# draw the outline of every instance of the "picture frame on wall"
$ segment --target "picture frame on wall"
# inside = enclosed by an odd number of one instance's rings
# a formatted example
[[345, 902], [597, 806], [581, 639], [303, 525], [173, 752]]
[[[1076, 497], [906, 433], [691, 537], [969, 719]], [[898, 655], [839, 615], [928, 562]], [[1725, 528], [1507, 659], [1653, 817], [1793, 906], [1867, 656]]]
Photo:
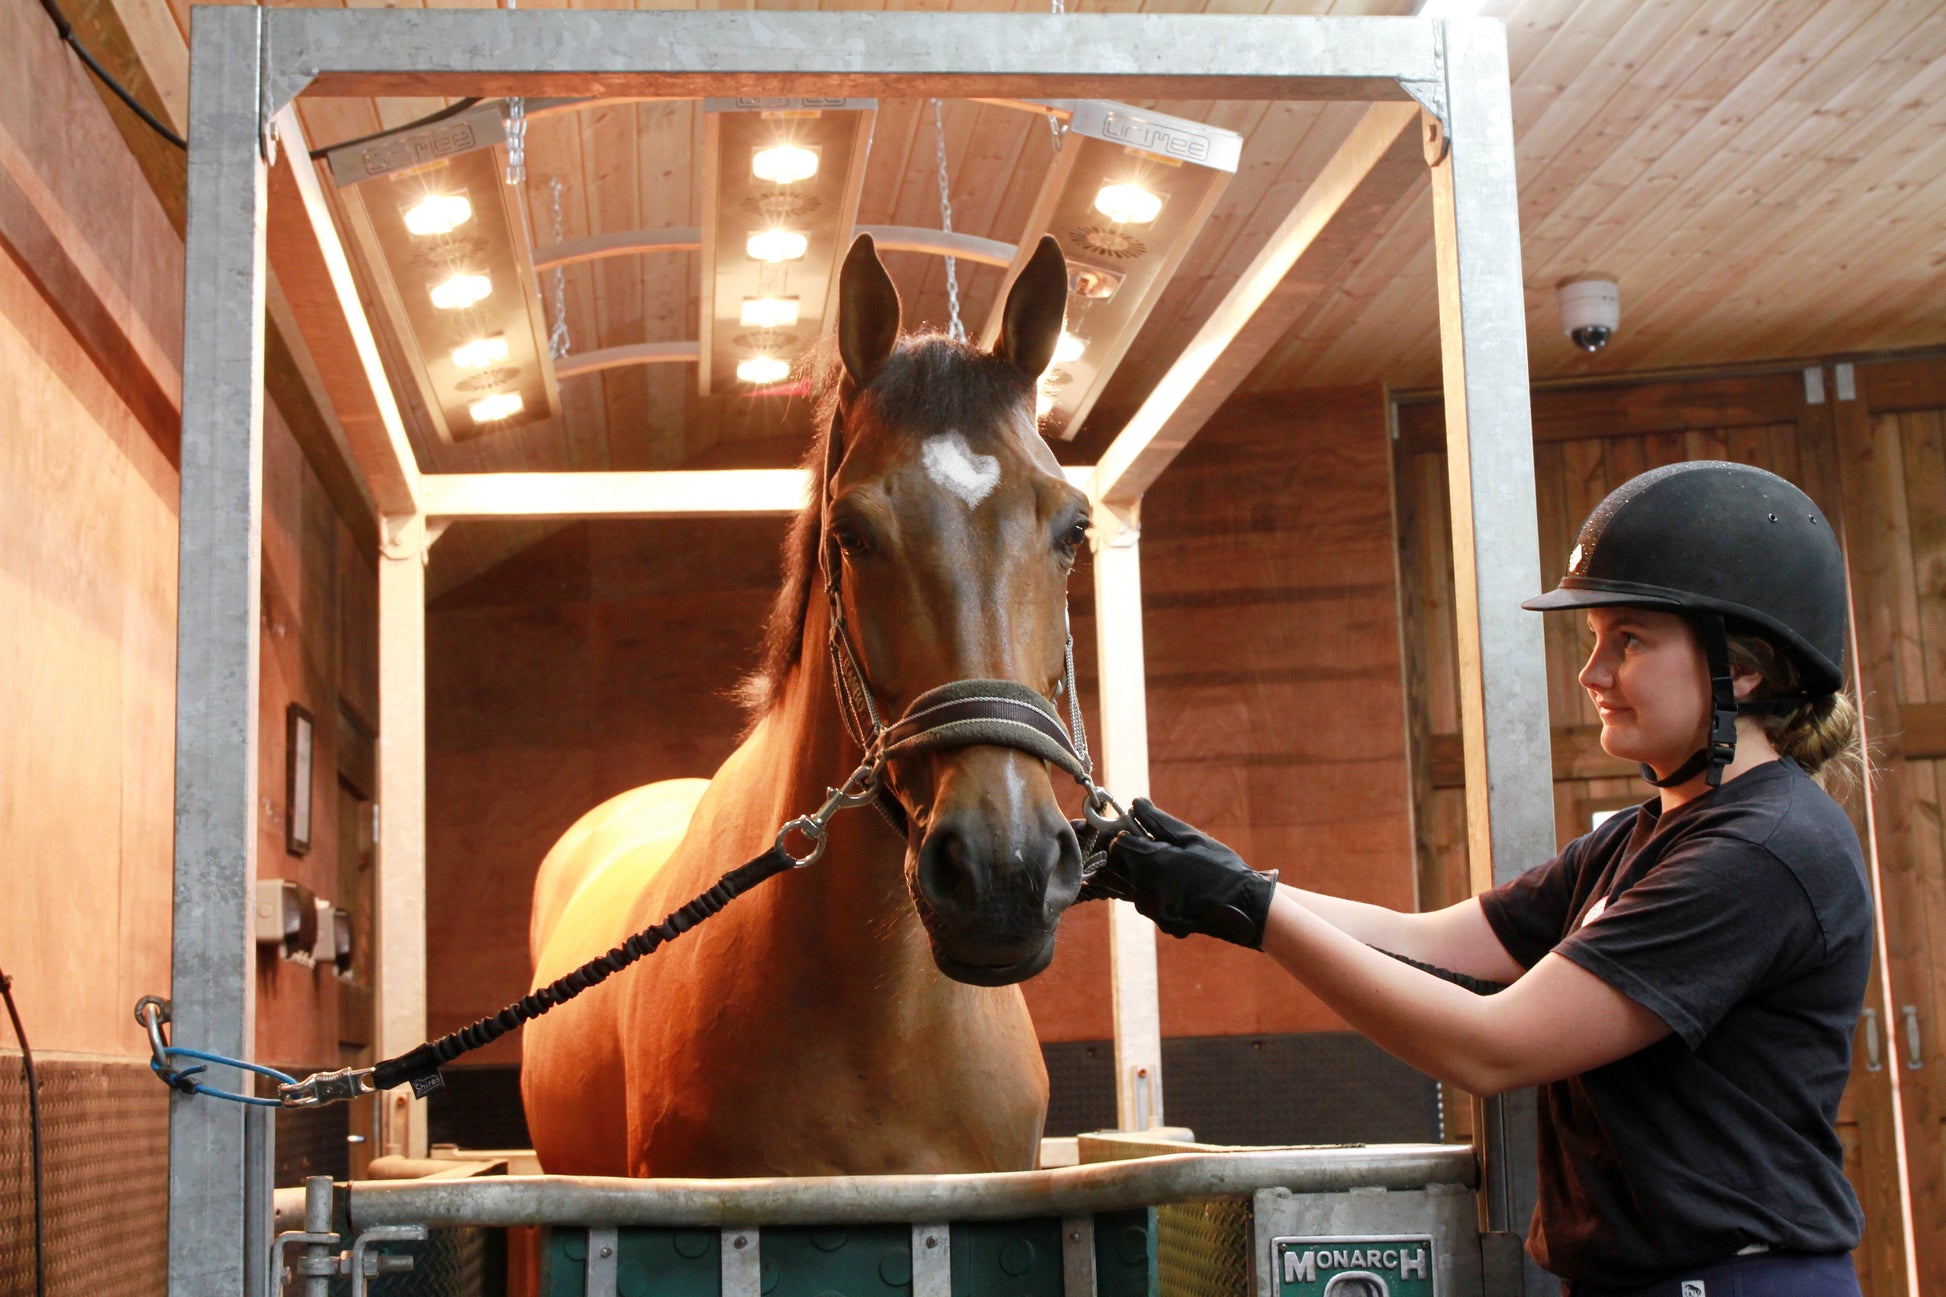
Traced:
[[307, 853], [311, 844], [311, 795], [314, 742], [314, 717], [302, 704], [292, 702], [286, 708], [286, 850], [289, 855], [301, 856]]

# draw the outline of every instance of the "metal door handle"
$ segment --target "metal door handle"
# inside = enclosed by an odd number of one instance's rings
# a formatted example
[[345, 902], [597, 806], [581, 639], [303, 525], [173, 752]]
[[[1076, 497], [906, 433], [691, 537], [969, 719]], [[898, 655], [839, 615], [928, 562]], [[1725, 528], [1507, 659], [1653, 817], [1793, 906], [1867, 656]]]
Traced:
[[1864, 1033], [1866, 1053], [1866, 1072], [1878, 1073], [1882, 1068], [1881, 1044], [1877, 1011], [1867, 1006], [1861, 1010], [1861, 1023]]
[[1906, 1005], [1901, 1007], [1901, 1015], [1904, 1022], [1907, 1051], [1906, 1066], [1908, 1070], [1920, 1070], [1923, 1065], [1923, 1054], [1918, 1012], [1915, 1005]]

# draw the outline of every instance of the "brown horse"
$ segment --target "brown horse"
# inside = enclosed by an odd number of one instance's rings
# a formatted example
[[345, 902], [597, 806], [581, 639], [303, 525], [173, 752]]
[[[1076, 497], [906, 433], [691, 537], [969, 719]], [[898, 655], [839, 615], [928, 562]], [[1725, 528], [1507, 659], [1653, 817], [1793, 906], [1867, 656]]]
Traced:
[[[1044, 762], [1011, 746], [941, 747], [891, 760], [882, 779], [897, 808], [834, 818], [822, 859], [763, 884], [650, 959], [525, 1028], [523, 1097], [536, 1149], [549, 1172], [677, 1176], [985, 1171], [1033, 1167], [1047, 1103], [1046, 1073], [1018, 983], [1049, 963], [1057, 921], [1080, 887], [1080, 852]], [[898, 296], [868, 237], [859, 237], [840, 276], [837, 381], [827, 384], [809, 464], [819, 485], [786, 544], [787, 578], [769, 622], [765, 662], [751, 689], [755, 725], [711, 780], [652, 785], [623, 794], [586, 815], [548, 856], [537, 882], [531, 943], [539, 986], [663, 916], [772, 843], [783, 823], [816, 807], [861, 759], [834, 685], [830, 608], [839, 608], [876, 715], [898, 718], [919, 695], [955, 680], [1011, 680], [1052, 698], [1063, 676], [1066, 581], [1089, 521], [1087, 498], [1066, 481], [1036, 426], [1035, 387], [1061, 332], [1068, 281], [1058, 245], [1047, 238], [1009, 292], [999, 343], [988, 353], [939, 335], [900, 338]]]

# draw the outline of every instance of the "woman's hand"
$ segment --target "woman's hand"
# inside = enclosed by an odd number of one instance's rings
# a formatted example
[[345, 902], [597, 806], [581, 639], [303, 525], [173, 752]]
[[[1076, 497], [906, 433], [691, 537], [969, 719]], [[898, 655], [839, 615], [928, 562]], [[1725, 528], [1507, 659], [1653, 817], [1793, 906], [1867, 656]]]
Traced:
[[1262, 949], [1266, 921], [1276, 892], [1276, 874], [1253, 871], [1232, 849], [1138, 797], [1130, 808], [1131, 819], [1151, 836], [1129, 829], [1110, 840], [1106, 864], [1089, 880], [1088, 892], [1133, 901], [1138, 911], [1171, 936], [1206, 935], [1254, 949]]

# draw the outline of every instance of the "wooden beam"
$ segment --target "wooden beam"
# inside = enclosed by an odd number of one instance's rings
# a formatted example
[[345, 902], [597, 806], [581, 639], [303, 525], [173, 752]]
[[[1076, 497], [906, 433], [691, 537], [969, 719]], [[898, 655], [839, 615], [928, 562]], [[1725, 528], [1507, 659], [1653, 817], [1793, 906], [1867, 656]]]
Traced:
[[0, 164], [0, 244], [102, 373], [112, 378], [123, 402], [171, 464], [180, 463], [180, 412], [178, 399], [163, 387], [117, 319], [115, 310], [102, 300], [58, 236], [18, 184], [10, 169]]
[[1352, 248], [1368, 237], [1381, 218], [1426, 171], [1416, 105], [1380, 103], [1368, 110], [1101, 459], [1092, 493], [1100, 499], [1121, 505], [1137, 500], [1307, 308], [1331, 286]]
[[371, 330], [359, 298], [346, 253], [339, 239], [296, 112], [288, 106], [275, 117], [280, 148], [270, 177], [268, 257], [318, 370], [360, 472], [381, 515], [405, 516], [418, 512], [418, 467]]
[[619, 472], [431, 474], [419, 479], [423, 512], [430, 518], [509, 518], [641, 517], [675, 515], [795, 514], [808, 502], [809, 478], [802, 469], [775, 470], [715, 470]]
[[614, 368], [664, 363], [696, 363], [700, 354], [700, 344], [693, 340], [630, 344], [567, 355], [554, 362], [556, 379], [564, 379]]

